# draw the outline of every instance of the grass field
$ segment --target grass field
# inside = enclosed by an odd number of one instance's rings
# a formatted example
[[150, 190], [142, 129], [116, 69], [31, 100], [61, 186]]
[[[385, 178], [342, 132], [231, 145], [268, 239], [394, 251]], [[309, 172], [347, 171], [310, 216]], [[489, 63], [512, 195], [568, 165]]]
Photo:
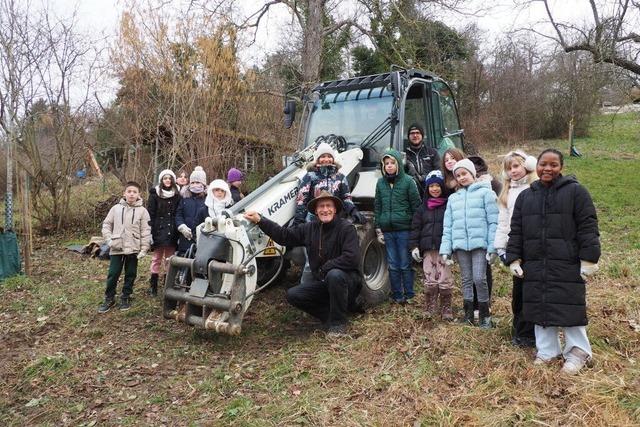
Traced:
[[[9, 279], [0, 285], [0, 419], [1, 425], [343, 425], [640, 425], [640, 227], [637, 216], [640, 211], [640, 124], [636, 115], [596, 117], [589, 137], [576, 140], [584, 158], [568, 158], [565, 173], [574, 173], [591, 192], [599, 212], [603, 249], [600, 274], [588, 282], [589, 333], [595, 353], [594, 366], [573, 379], [558, 376], [560, 365], [533, 367], [533, 351], [510, 346], [510, 276], [496, 266], [493, 312], [498, 327], [488, 332], [456, 323], [429, 322], [421, 318], [422, 295], [416, 305], [401, 307], [385, 304], [352, 320], [352, 339], [328, 340], [311, 319], [284, 304], [285, 286], [275, 286], [254, 300], [239, 337], [218, 336], [161, 319], [160, 302], [143, 296], [148, 276], [148, 258], [140, 268], [133, 310], [99, 315], [95, 311], [102, 298], [107, 264], [64, 251], [65, 240], [37, 240], [33, 277]], [[567, 141], [536, 141], [524, 147], [533, 153], [552, 145], [567, 151]], [[495, 165], [498, 151], [483, 153]], [[458, 292], [453, 300], [457, 309], [462, 301]], [[67, 238], [76, 241], [86, 236]]]

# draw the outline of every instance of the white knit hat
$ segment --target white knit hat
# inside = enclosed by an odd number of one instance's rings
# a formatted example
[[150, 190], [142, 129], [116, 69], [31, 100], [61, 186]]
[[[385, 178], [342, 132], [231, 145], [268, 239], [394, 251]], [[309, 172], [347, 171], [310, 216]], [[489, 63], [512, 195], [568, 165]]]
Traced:
[[336, 159], [336, 154], [333, 149], [329, 144], [323, 142], [323, 143], [320, 144], [314, 152], [313, 157], [314, 155], [314, 162], [317, 162], [320, 157], [321, 156], [325, 154], [330, 154], [333, 158], [335, 163]]
[[166, 169], [162, 171], [161, 171], [158, 176], [158, 180], [159, 184], [162, 184], [162, 180], [165, 175], [170, 175], [173, 179], [174, 184], [176, 181], [176, 177], [175, 173], [171, 170], [170, 169]]
[[198, 182], [204, 184], [206, 184], [207, 180], [205, 171], [204, 170], [201, 166], [196, 166], [190, 176], [190, 182]]
[[460, 160], [454, 165], [452, 173], [455, 175], [456, 170], [462, 168], [466, 169], [471, 173], [473, 177], [476, 177], [476, 169], [472, 161], [466, 158], [461, 160]]

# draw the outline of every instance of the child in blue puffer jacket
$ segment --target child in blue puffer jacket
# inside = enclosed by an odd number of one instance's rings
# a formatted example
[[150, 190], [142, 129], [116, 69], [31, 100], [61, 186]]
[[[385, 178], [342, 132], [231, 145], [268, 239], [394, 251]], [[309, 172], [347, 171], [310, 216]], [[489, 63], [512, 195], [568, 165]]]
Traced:
[[495, 249], [493, 245], [498, 219], [498, 208], [495, 194], [492, 190], [488, 182], [481, 182], [476, 180], [476, 172], [474, 164], [469, 159], [464, 159], [457, 162], [453, 169], [454, 176], [461, 188], [449, 197], [445, 213], [443, 235], [439, 253], [447, 264], [452, 264], [451, 256], [453, 251], [460, 266], [464, 309], [464, 321], [472, 325], [474, 320], [473, 305], [473, 289], [475, 285], [478, 297], [480, 321], [479, 326], [484, 329], [491, 329], [491, 320], [489, 308], [489, 295], [486, 277], [487, 261], [491, 262], [495, 257]]

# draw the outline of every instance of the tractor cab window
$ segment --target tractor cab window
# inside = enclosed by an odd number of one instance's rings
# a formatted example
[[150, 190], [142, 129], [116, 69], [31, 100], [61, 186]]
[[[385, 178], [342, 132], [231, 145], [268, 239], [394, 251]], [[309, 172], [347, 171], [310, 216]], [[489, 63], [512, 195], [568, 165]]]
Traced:
[[443, 82], [436, 81], [432, 84], [431, 101], [431, 105], [433, 117], [434, 131], [436, 140], [436, 147], [441, 157], [448, 148], [456, 147], [462, 149], [463, 145], [462, 137], [463, 133], [459, 126], [458, 116], [453, 96], [449, 87]]
[[390, 146], [391, 114], [393, 103], [393, 96], [386, 86], [348, 91], [325, 93], [313, 104], [309, 125], [304, 145], [308, 146], [314, 143], [321, 136], [335, 135], [344, 137], [347, 143], [348, 148], [359, 146], [363, 149], [364, 158], [361, 164], [365, 167], [370, 166], [377, 167], [380, 153]]
[[429, 125], [429, 120], [427, 120], [426, 85], [420, 82], [419, 83], [415, 83], [408, 89], [405, 101], [405, 107], [403, 125], [401, 133], [403, 143], [402, 146], [403, 151], [409, 144], [407, 133], [407, 131], [412, 124], [417, 123], [425, 130], [424, 139], [424, 143], [427, 145], [433, 145], [430, 137], [431, 133], [431, 129]]

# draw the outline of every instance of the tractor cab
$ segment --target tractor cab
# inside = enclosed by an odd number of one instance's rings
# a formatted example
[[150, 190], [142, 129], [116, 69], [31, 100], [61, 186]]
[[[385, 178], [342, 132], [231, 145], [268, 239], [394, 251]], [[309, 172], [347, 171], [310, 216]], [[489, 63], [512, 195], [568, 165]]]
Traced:
[[456, 105], [452, 90], [442, 79], [428, 72], [413, 69], [393, 71], [389, 73], [325, 82], [316, 86], [306, 100], [301, 121], [304, 135], [301, 139], [301, 149], [323, 140], [330, 140], [340, 153], [359, 147], [363, 155], [358, 168], [348, 176], [353, 189], [352, 194], [355, 201], [368, 206], [373, 199], [381, 154], [390, 146], [403, 153], [408, 144], [407, 129], [412, 123], [419, 123], [425, 131], [425, 144], [437, 149], [441, 156], [447, 148], [455, 147], [463, 149], [463, 131], [460, 127]]

